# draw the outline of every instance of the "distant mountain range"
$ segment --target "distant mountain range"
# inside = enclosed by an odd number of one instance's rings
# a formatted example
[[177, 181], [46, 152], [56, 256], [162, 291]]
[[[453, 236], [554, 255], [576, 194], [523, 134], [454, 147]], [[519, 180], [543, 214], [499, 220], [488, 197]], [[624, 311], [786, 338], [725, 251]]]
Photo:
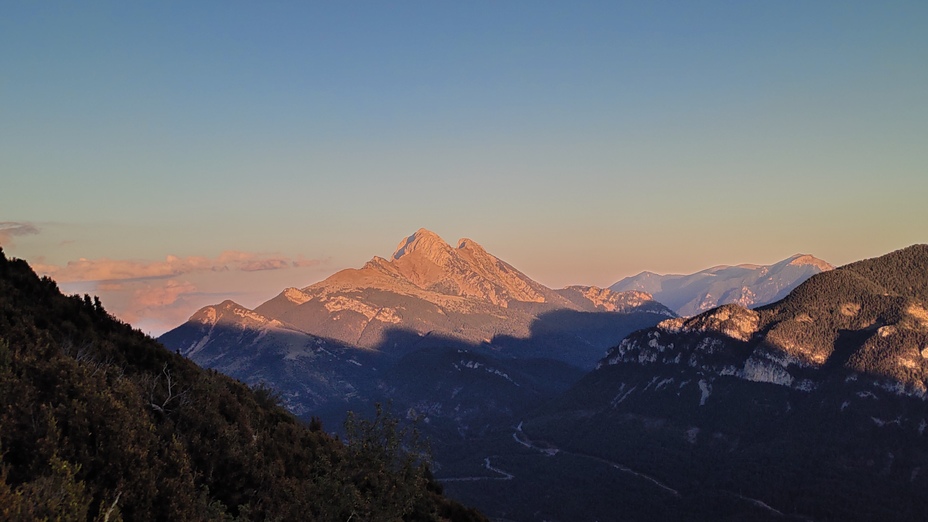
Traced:
[[687, 275], [663, 275], [647, 272], [623, 279], [608, 288], [614, 292], [635, 291], [646, 292], [681, 316], [691, 316], [724, 304], [736, 304], [746, 307], [757, 307], [782, 299], [794, 288], [815, 274], [833, 269], [833, 265], [809, 255], [798, 254], [772, 265], [756, 265], [718, 266]]

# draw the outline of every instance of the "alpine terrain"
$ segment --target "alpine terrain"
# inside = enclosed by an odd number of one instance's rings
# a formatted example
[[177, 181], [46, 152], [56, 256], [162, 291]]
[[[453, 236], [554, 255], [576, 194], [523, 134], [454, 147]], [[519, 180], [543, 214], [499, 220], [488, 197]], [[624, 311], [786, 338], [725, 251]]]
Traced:
[[658, 301], [666, 305], [682, 316], [691, 316], [724, 304], [737, 304], [744, 307], [757, 307], [782, 299], [794, 288], [815, 274], [833, 269], [832, 265], [810, 255], [798, 254], [772, 265], [756, 265], [718, 266], [687, 275], [662, 275], [646, 272], [623, 279], [609, 287], [615, 292], [640, 291], [649, 293]]

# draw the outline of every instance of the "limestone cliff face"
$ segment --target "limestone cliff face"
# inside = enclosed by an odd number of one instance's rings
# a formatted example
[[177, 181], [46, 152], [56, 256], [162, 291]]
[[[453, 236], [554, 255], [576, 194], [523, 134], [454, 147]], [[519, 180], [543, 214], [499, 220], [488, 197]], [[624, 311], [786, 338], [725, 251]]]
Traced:
[[504, 308], [514, 301], [542, 303], [561, 300], [553, 292], [529, 278], [508, 264], [491, 255], [477, 243], [467, 238], [459, 240], [457, 248], [453, 248], [434, 233], [423, 228], [400, 243], [388, 264], [378, 263], [378, 267], [395, 273], [421, 289], [442, 294], [476, 298]]
[[591, 286], [574, 285], [557, 291], [558, 294], [567, 299], [584, 310], [598, 312], [615, 312], [619, 313], [646, 309], [658, 314], [670, 317], [674, 317], [673, 313], [664, 306], [653, 299], [650, 293], [639, 291], [633, 291], [615, 292], [608, 289]]
[[295, 305], [336, 293], [357, 292], [374, 289], [421, 299], [438, 305], [460, 310], [469, 309], [468, 305], [481, 306], [486, 304], [506, 308], [512, 303], [544, 303], [564, 307], [572, 307], [569, 302], [552, 290], [534, 281], [510, 265], [490, 254], [473, 240], [461, 239], [457, 248], [451, 246], [434, 233], [421, 229], [401, 242], [389, 260], [376, 256], [359, 269], [343, 270], [318, 283], [302, 289], [287, 289], [283, 297]]

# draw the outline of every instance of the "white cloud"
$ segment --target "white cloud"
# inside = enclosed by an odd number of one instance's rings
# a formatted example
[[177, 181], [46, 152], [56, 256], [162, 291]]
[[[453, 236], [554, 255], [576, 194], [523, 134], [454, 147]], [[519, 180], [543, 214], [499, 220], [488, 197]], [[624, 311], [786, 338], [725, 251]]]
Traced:
[[283, 269], [320, 264], [321, 261], [299, 258], [295, 262], [285, 257], [238, 251], [227, 251], [214, 258], [198, 256], [180, 257], [169, 255], [162, 261], [138, 260], [88, 259], [82, 258], [75, 261], [69, 261], [65, 266], [37, 265], [36, 270], [53, 277], [60, 282], [99, 281], [120, 281], [170, 278], [196, 272], [241, 271], [246, 272]]

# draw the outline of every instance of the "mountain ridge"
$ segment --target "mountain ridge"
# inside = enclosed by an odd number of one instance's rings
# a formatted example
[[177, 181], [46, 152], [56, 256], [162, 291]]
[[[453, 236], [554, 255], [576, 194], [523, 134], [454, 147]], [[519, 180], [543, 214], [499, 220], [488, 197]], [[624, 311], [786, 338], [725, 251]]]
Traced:
[[[665, 357], [680, 350], [662, 352], [661, 348], [673, 344], [678, 349], [682, 344], [660, 338], [718, 335], [756, 347], [757, 351], [746, 359], [740, 371], [730, 367], [717, 367], [717, 373], [750, 378], [763, 368], [778, 374], [777, 383], [803, 382], [799, 375], [811, 368], [824, 368], [836, 354], [834, 346], [841, 335], [866, 335], [860, 349], [883, 351], [881, 340], [893, 335], [909, 334], [926, 337], [916, 344], [928, 347], [928, 311], [924, 308], [928, 287], [923, 273], [908, 269], [901, 277], [885, 275], [902, 272], [910, 257], [919, 259], [913, 266], [928, 267], [928, 245], [916, 245], [877, 258], [852, 263], [812, 277], [780, 301], [752, 310], [733, 304], [725, 305], [693, 317], [668, 319], [647, 331], [638, 332], [627, 338], [609, 353], [599, 366], [634, 360], [647, 361]], [[928, 392], [928, 363], [920, 362], [921, 370], [915, 373], [913, 363], [906, 363], [907, 371], [891, 371], [892, 363], [865, 365], [862, 356], [849, 358], [845, 363], [850, 370], [892, 376], [904, 386], [918, 388], [910, 393], [925, 397]], [[683, 345], [694, 346], [694, 353], [702, 352], [710, 354], [718, 339], [706, 337], [696, 343], [688, 340]], [[892, 362], [907, 360], [905, 355], [895, 355]], [[796, 375], [786, 375], [791, 366], [797, 367]], [[775, 352], [785, 353], [785, 359]]]
[[[511, 265], [492, 255], [472, 239], [463, 238], [453, 247], [432, 231], [420, 229], [400, 241], [390, 259], [375, 256], [360, 268], [345, 268], [318, 282], [302, 288], [289, 287], [251, 311], [269, 321], [279, 321], [276, 326], [368, 349], [379, 349], [391, 330], [405, 329], [420, 335], [440, 335], [472, 343], [493, 343], [494, 339], [528, 339], [540, 315], [557, 310], [597, 313], [632, 314], [672, 317], [672, 312], [643, 292], [617, 293], [607, 289], [577, 286], [553, 290], [533, 280]], [[583, 365], [592, 367], [594, 350], [605, 350], [609, 345], [586, 346]], [[208, 307], [204, 307], [191, 317], [200, 317]]]
[[761, 306], [781, 299], [793, 289], [814, 274], [833, 269], [832, 265], [809, 254], [796, 254], [771, 265], [742, 264], [736, 265], [718, 265], [690, 274], [658, 274], [647, 271], [623, 279], [608, 287], [614, 291], [638, 290], [650, 293], [655, 300], [664, 304], [682, 316], [692, 316], [720, 305], [733, 303], [754, 307]]

